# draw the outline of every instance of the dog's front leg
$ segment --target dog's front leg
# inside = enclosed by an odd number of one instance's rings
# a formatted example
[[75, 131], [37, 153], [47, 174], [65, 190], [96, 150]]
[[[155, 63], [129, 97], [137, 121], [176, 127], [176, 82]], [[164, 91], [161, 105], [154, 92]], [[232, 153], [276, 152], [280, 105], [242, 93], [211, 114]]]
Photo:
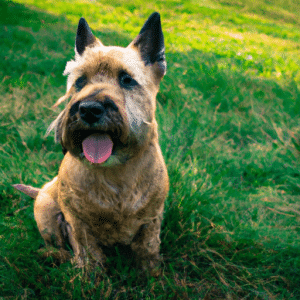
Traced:
[[89, 233], [90, 231], [88, 227], [85, 223], [74, 217], [70, 216], [70, 214], [66, 214], [66, 218], [70, 226], [68, 227], [69, 231], [68, 234], [75, 256], [73, 260], [77, 267], [82, 268], [90, 266], [100, 265], [102, 268], [106, 258], [106, 257], [101, 249], [98, 244], [98, 240], [91, 234]]
[[136, 255], [137, 263], [141, 267], [143, 271], [149, 271], [151, 276], [157, 276], [160, 274], [159, 265], [160, 267], [161, 258], [159, 254], [160, 243], [161, 243], [159, 235], [160, 235], [160, 230], [161, 226], [162, 216], [158, 216], [149, 223], [142, 225], [142, 226], [131, 244], [131, 248]]

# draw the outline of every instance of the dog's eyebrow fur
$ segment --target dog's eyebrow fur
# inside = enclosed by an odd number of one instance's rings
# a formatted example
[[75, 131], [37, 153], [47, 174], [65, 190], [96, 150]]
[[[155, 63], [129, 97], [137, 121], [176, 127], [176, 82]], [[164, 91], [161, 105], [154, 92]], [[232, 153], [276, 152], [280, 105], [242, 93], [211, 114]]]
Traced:
[[121, 70], [125, 72], [141, 84], [145, 84], [143, 70], [142, 72], [142, 67], [138, 53], [130, 48], [123, 48], [115, 46], [106, 47], [104, 46], [96, 46], [92, 48], [87, 48], [82, 56], [77, 55], [74, 60], [69, 61], [66, 66], [64, 73], [64, 75], [68, 75], [67, 91], [74, 85], [77, 78], [85, 74], [89, 79], [98, 74], [103, 74], [116, 79]]
[[[91, 68], [83, 68], [80, 70], [80, 74], [84, 74], [91, 73], [89, 74], [91, 78], [100, 74], [100, 75], [104, 75], [113, 78], [118, 79], [120, 73], [124, 72], [130, 76], [137, 81], [138, 81], [136, 74], [135, 74], [125, 65], [121, 65], [123, 64], [118, 65], [116, 64], [113, 68], [110, 64], [110, 62], [104, 62], [98, 63], [94, 66], [94, 70], [91, 70]], [[74, 85], [76, 81], [72, 84]]]
[[[127, 73], [129, 75], [133, 77], [134, 77], [134, 75], [132, 71], [125, 65], [120, 62], [121, 63], [119, 63], [114, 60], [114, 64], [111, 63], [111, 58], [107, 57], [104, 57], [102, 61], [98, 62], [94, 65], [93, 75], [95, 75], [101, 73], [109, 76], [112, 77], [118, 76], [119, 73], [123, 71]], [[81, 71], [85, 70], [85, 72], [92, 72], [91, 68], [86, 67]]]

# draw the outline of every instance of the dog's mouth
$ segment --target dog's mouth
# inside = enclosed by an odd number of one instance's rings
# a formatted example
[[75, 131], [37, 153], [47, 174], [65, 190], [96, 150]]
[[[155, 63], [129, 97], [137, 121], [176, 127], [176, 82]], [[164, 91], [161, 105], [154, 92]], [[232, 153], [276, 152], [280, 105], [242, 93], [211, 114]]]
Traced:
[[119, 140], [112, 132], [87, 130], [81, 130], [73, 132], [73, 141], [80, 153], [76, 152], [79, 154], [80, 158], [84, 158], [88, 160], [91, 164], [102, 164], [108, 160], [112, 155], [115, 155], [119, 148], [125, 147]]
[[83, 153], [85, 157], [89, 162], [93, 163], [100, 164], [104, 162], [112, 155], [113, 147], [113, 142], [109, 135], [104, 133], [94, 133], [85, 138], [82, 142], [82, 145]]

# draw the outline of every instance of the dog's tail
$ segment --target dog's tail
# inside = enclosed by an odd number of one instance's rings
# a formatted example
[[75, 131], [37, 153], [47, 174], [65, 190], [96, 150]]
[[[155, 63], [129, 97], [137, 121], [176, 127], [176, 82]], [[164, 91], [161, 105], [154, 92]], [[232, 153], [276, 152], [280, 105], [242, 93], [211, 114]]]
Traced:
[[37, 196], [40, 190], [41, 189], [37, 188], [28, 185], [20, 184], [14, 184], [13, 187], [18, 190], [24, 193], [34, 199], [36, 199]]

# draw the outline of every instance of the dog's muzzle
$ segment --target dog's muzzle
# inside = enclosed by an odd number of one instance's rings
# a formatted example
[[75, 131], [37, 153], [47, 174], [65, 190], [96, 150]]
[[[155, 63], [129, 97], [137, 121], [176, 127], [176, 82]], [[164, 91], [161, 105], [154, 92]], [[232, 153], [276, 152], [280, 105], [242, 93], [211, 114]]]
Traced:
[[119, 109], [112, 99], [106, 95], [100, 95], [98, 90], [97, 93], [94, 93], [80, 101], [75, 102], [70, 109], [70, 123], [68, 127], [70, 131], [69, 137], [71, 138], [73, 145], [69, 148], [72, 153], [76, 154], [94, 164], [110, 164], [115, 157], [116, 152], [122, 147], [122, 143], [119, 140], [122, 132], [121, 127], [123, 124]]

